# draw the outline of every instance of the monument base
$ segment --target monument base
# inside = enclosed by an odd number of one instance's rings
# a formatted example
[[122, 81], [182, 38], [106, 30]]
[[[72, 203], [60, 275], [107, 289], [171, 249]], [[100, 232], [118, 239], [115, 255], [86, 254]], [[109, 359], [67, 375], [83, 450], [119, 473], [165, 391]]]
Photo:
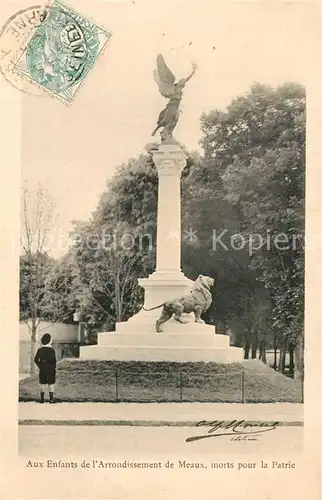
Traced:
[[181, 362], [215, 362], [227, 364], [243, 360], [243, 349], [229, 346], [229, 336], [215, 334], [215, 326], [195, 323], [192, 316], [183, 314], [183, 319], [189, 324], [181, 324], [172, 319], [163, 325], [164, 333], [156, 334], [155, 329], [155, 321], [151, 321], [133, 322], [117, 323], [115, 332], [103, 332], [98, 334], [98, 345], [82, 347], [80, 349], [80, 358], [90, 360], [139, 361], [158, 362], [162, 361]]
[[147, 278], [138, 280], [145, 290], [145, 300], [144, 307], [127, 321], [116, 323], [116, 332], [102, 332], [98, 334], [98, 344], [94, 346], [85, 346], [80, 348], [80, 358], [86, 360], [142, 361], [157, 362], [163, 361], [172, 362], [207, 362], [230, 363], [243, 361], [243, 349], [229, 346], [229, 336], [216, 334], [215, 326], [202, 323], [195, 323], [194, 313], [182, 315], [183, 324], [171, 319], [162, 325], [163, 333], [156, 333], [156, 320], [160, 317], [163, 302], [189, 293], [194, 282], [185, 277], [182, 272], [173, 273], [156, 271]]

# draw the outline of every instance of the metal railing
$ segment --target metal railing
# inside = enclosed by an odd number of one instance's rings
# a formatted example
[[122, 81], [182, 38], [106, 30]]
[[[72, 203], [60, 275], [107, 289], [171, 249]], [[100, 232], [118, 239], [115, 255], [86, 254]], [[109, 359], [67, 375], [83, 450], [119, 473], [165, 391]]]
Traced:
[[[133, 372], [116, 368], [114, 373], [115, 393], [115, 402], [134, 400], [137, 401], [154, 401], [159, 400], [173, 402], [190, 402], [195, 401], [220, 402], [231, 401], [245, 403], [245, 375], [244, 370], [230, 372], [225, 374], [204, 372], [192, 373], [182, 370], [174, 372], [165, 372], [145, 371]], [[236, 377], [234, 386], [230, 391], [230, 397], [225, 396], [224, 392], [219, 390], [224, 388], [220, 381], [228, 378]], [[142, 377], [151, 382], [146, 387], [148, 393], [146, 398], [142, 397], [143, 388], [139, 381]], [[141, 396], [128, 397], [129, 388], [137, 386], [141, 391]], [[186, 393], [188, 389], [195, 391], [196, 396], [187, 395]], [[165, 379], [169, 379], [171, 376], [173, 383], [169, 385], [165, 383]], [[217, 390], [213, 389], [213, 381], [217, 381]], [[165, 395], [160, 397], [160, 389], [163, 389]], [[193, 378], [199, 378], [194, 385]]]
[[[265, 399], [265, 395], [260, 394], [258, 390], [254, 388], [254, 374], [245, 374], [245, 369], [223, 373], [215, 373], [203, 372], [193, 373], [183, 370], [172, 372], [138, 371], [134, 372], [116, 368], [114, 374], [114, 390], [114, 402], [158, 402], [233, 402], [237, 403], [258, 402], [268, 402], [275, 401], [274, 391], [276, 386], [265, 379], [265, 385], [270, 388], [273, 397]], [[297, 398], [297, 402], [303, 402], [303, 394]], [[231, 383], [227, 383], [227, 379], [231, 378]], [[256, 375], [256, 381], [261, 376]], [[169, 378], [173, 379], [170, 383]]]

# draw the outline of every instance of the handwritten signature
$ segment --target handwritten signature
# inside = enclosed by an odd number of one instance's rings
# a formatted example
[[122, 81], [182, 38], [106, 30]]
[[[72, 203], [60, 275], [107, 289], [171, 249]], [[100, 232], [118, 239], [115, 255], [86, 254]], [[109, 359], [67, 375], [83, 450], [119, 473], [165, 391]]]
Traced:
[[[280, 424], [280, 422], [254, 422], [242, 420], [222, 421], [217, 420], [213, 421], [206, 421], [204, 420], [197, 423], [195, 427], [210, 427], [206, 434], [188, 437], [185, 442], [199, 441], [197, 440], [223, 436], [232, 436], [236, 437], [243, 436], [245, 437], [252, 436], [275, 430]], [[253, 438], [249, 438], [249, 440], [256, 440]], [[217, 432], [223, 430], [226, 432]], [[236, 441], [241, 439], [232, 439]]]

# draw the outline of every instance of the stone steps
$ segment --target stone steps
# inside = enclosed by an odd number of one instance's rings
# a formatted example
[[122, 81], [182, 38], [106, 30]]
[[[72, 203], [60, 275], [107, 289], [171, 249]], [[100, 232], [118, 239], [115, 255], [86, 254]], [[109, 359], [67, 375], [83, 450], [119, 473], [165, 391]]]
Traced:
[[243, 349], [234, 347], [200, 348], [192, 346], [177, 347], [171, 346], [143, 346], [109, 345], [99, 345], [95, 346], [86, 346], [80, 348], [80, 358], [83, 359], [125, 361], [151, 361], [155, 362], [160, 361], [189, 362], [207, 362], [230, 363], [241, 361], [243, 360]]
[[154, 333], [123, 333], [107, 332], [98, 334], [98, 346], [116, 346], [120, 347], [124, 346], [133, 347], [149, 347], [153, 348], [158, 347], [167, 347], [182, 348], [186, 347], [205, 348], [229, 348], [229, 336], [223, 335], [217, 335], [206, 333], [167, 333], [158, 334]]

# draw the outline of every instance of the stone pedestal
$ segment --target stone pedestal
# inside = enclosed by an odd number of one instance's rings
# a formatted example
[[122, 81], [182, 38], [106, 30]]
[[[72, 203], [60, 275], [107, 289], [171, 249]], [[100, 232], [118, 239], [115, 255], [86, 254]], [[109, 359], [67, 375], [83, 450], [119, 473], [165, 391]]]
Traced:
[[215, 326], [194, 323], [194, 315], [185, 315], [186, 325], [179, 323], [172, 319], [163, 325], [164, 334], [156, 334], [155, 323], [161, 312], [161, 308], [150, 311], [144, 310], [155, 307], [172, 298], [180, 297], [190, 292], [193, 282], [184, 276], [181, 270], [181, 188], [180, 181], [182, 171], [186, 164], [186, 157], [180, 146], [174, 142], [169, 144], [163, 143], [153, 155], [158, 174], [159, 185], [158, 192], [157, 241], [156, 270], [147, 278], [139, 279], [139, 283], [145, 290], [144, 308], [126, 322], [116, 323], [116, 332], [107, 332], [98, 334], [98, 346], [81, 347], [80, 357], [84, 359], [94, 359], [150, 361], [214, 361], [226, 363], [242, 360], [243, 356], [242, 349], [229, 347], [229, 337], [224, 335], [215, 335]]

